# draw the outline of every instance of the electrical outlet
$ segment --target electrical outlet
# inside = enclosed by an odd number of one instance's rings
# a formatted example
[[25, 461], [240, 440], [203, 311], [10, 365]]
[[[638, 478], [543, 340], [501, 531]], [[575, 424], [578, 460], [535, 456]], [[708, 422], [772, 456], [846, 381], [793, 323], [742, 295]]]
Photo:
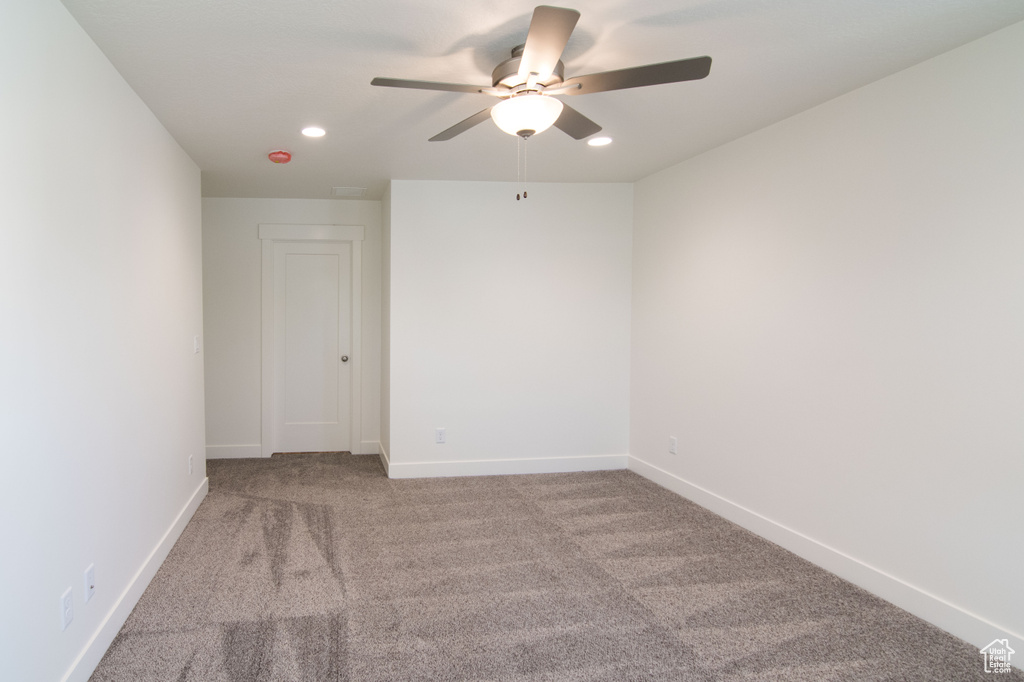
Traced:
[[669, 453], [674, 455], [678, 453], [678, 442], [676, 436], [669, 437], [669, 450], [668, 448]]
[[65, 592], [61, 595], [60, 603], [61, 631], [65, 630], [73, 619], [73, 595], [72, 588], [68, 587]]
[[191, 475], [193, 474], [193, 456], [189, 454], [188, 459], [188, 474]]
[[83, 575], [84, 583], [84, 602], [88, 602], [94, 595], [96, 586], [95, 583], [95, 568], [94, 564], [90, 564], [85, 570]]
[[438, 444], [442, 444], [446, 443], [446, 432], [445, 428], [437, 428], [435, 434], [435, 442]]

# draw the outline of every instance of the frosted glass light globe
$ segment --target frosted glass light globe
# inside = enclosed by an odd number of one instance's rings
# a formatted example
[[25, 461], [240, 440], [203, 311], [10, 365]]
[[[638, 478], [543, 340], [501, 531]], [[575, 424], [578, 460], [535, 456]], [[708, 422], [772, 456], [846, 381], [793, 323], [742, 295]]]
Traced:
[[499, 128], [508, 134], [526, 137], [542, 132], [552, 126], [562, 113], [563, 105], [561, 101], [552, 97], [531, 93], [511, 97], [500, 102], [491, 109], [491, 117]]

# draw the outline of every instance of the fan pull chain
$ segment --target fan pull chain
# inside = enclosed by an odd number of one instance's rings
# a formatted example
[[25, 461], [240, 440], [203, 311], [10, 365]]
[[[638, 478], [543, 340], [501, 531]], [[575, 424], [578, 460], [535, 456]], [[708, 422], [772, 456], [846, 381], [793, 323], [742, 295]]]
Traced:
[[517, 192], [516, 199], [518, 200], [527, 198], [526, 180], [527, 162], [527, 152], [526, 143], [528, 138], [525, 134], [517, 137], [517, 184], [522, 184], [523, 190], [521, 194]]
[[[518, 136], [517, 137], [517, 185], [521, 183], [521, 169], [522, 165], [521, 161], [522, 149], [522, 138]], [[522, 198], [518, 192], [516, 195], [517, 202]]]
[[522, 137], [523, 143], [523, 178], [522, 182], [523, 188], [523, 198], [527, 199], [527, 161], [528, 157], [527, 152], [527, 145], [528, 137]]

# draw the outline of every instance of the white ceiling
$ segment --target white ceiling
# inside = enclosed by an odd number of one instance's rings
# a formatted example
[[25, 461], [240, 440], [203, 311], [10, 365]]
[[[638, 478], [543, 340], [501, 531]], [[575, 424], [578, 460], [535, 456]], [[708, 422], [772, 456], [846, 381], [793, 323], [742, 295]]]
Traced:
[[[380, 76], [489, 85], [491, 69], [525, 39], [534, 3], [518, 0], [63, 0], [64, 4], [202, 170], [203, 196], [330, 198], [332, 186], [366, 187], [366, 198], [379, 198], [388, 179], [516, 180], [516, 140], [488, 121], [447, 142], [428, 142], [428, 138], [495, 102], [483, 95], [370, 87], [371, 78]], [[594, 149], [554, 128], [528, 141], [528, 179], [538, 181], [581, 182], [630, 182], [1023, 19], [1022, 0], [571, 0], [582, 16], [563, 56], [566, 77], [703, 55], [713, 57], [712, 73], [705, 80], [573, 97], [567, 100], [615, 139], [611, 146]], [[276, 148], [293, 152], [291, 164], [272, 164], [265, 155]], [[322, 139], [304, 139], [299, 130], [317, 124], [329, 132]]]

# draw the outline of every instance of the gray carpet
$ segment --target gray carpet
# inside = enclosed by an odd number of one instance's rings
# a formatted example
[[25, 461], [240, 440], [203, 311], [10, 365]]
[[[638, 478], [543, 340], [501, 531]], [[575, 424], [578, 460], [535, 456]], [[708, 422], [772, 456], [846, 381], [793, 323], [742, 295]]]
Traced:
[[[978, 649], [949, 635], [628, 471], [493, 477], [410, 480], [387, 480], [376, 457], [320, 454], [208, 462], [211, 490], [91, 678], [94, 682], [152, 680], [250, 682], [285, 680], [609, 680], [988, 680]], [[998, 679], [1024, 680], [1016, 670]]]

